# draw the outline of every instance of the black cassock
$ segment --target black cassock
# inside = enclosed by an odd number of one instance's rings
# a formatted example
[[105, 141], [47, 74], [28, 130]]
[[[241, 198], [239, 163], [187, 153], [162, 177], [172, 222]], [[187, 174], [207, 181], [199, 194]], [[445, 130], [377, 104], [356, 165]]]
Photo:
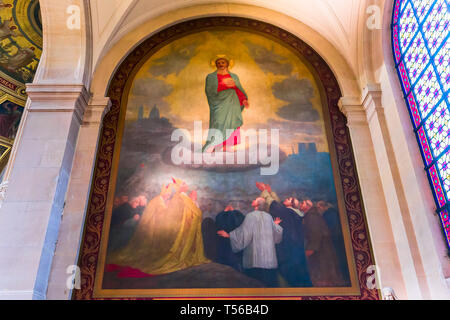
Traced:
[[339, 213], [335, 208], [330, 208], [322, 214], [325, 220], [330, 231], [331, 240], [333, 243], [338, 261], [340, 270], [347, 284], [351, 283], [350, 282], [347, 260], [346, 256], [345, 247], [339, 215]]
[[[229, 238], [225, 238], [218, 236], [217, 257], [217, 262], [223, 264], [228, 265], [239, 271], [243, 271], [242, 264], [242, 251], [235, 253], [232, 250], [230, 240]], [[218, 214], [215, 221], [217, 230], [223, 230], [229, 233], [239, 227], [243, 222], [245, 218], [244, 214], [237, 210], [227, 211], [228, 212], [223, 211]]]
[[276, 245], [277, 256], [280, 273], [290, 286], [295, 287], [311, 287], [312, 285], [309, 274], [305, 252], [304, 242], [303, 219], [293, 210], [288, 208], [276, 201], [273, 201], [270, 206], [269, 212], [275, 220], [278, 216], [283, 221], [279, 224], [283, 229], [283, 237], [281, 243]]
[[214, 219], [208, 217], [208, 218], [203, 219], [201, 229], [202, 227], [202, 232], [204, 252], [205, 257], [217, 263], [218, 237], [217, 232], [218, 230], [215, 223]]
[[[123, 247], [127, 244], [132, 237], [136, 229], [138, 222], [132, 221], [133, 217], [137, 214], [141, 217], [145, 209], [145, 206], [138, 206], [137, 208], [133, 208], [127, 201], [113, 210], [111, 220], [109, 241], [108, 250], [113, 251]], [[131, 223], [126, 223], [127, 221], [131, 221]]]
[[135, 213], [135, 211], [128, 202], [126, 202], [121, 205], [114, 209], [113, 209], [112, 213], [111, 222], [111, 228], [120, 226], [127, 220], [133, 217]]

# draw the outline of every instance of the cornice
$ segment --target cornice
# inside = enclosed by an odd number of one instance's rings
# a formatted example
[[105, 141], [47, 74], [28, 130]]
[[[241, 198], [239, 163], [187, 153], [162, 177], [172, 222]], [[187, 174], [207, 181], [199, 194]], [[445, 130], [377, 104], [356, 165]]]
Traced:
[[90, 95], [83, 84], [45, 84], [38, 83], [26, 84], [28, 97], [30, 98], [31, 103], [28, 109], [31, 112], [74, 112], [79, 122], [81, 123], [83, 118], [86, 107], [88, 104], [90, 99]]
[[102, 122], [103, 119], [106, 114], [111, 108], [111, 102], [110, 98], [106, 97], [92, 97], [87, 107], [86, 108], [83, 120], [83, 125], [97, 124]]
[[343, 97], [339, 100], [338, 104], [340, 111], [346, 116], [347, 120], [347, 126], [363, 125], [367, 125], [366, 111], [363, 109], [359, 97]]
[[363, 90], [361, 97], [343, 97], [340, 99], [338, 104], [341, 111], [346, 116], [348, 121], [348, 125], [367, 125], [371, 120], [375, 113], [383, 112], [382, 99], [382, 92], [380, 84], [376, 83], [372, 84], [368, 84]]
[[363, 90], [362, 99], [362, 105], [365, 110], [368, 122], [370, 122], [375, 113], [383, 112], [382, 99], [382, 93], [381, 86], [378, 82], [374, 84], [368, 84]]

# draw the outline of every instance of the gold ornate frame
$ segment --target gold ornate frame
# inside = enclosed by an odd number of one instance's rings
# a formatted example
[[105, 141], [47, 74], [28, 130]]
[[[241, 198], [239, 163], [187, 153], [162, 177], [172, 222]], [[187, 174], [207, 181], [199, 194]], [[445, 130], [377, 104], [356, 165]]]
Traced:
[[[93, 182], [87, 213], [79, 260], [81, 271], [81, 289], [73, 292], [73, 299], [135, 298], [140, 299], [191, 298], [261, 298], [330, 299], [380, 299], [379, 290], [368, 288], [369, 278], [368, 267], [375, 264], [373, 257], [363, 209], [349, 135], [346, 125], [346, 119], [337, 106], [341, 93], [337, 82], [330, 68], [314, 50], [295, 36], [275, 26], [259, 21], [236, 17], [209, 17], [183, 22], [159, 32], [142, 43], [128, 55], [118, 68], [110, 83], [108, 94], [112, 102], [112, 108], [104, 119], [95, 166]], [[321, 95], [328, 140], [340, 212], [352, 287], [328, 288], [215, 289], [178, 289], [108, 290], [102, 289], [102, 283], [108, 233], [108, 228], [102, 228], [109, 225], [123, 129], [129, 90], [136, 73], [147, 59], [160, 48], [172, 41], [189, 34], [216, 28], [232, 28], [257, 33], [283, 44], [303, 60], [322, 87]]]
[[6, 166], [8, 162], [13, 144], [14, 141], [10, 139], [0, 136], [0, 174]]

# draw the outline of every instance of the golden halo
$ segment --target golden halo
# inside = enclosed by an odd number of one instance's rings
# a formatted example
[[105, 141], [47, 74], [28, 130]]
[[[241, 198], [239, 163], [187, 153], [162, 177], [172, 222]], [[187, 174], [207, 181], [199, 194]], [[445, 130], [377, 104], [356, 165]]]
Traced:
[[234, 60], [229, 58], [227, 55], [223, 54], [218, 54], [213, 58], [211, 59], [210, 64], [213, 69], [216, 69], [216, 61], [219, 59], [226, 59], [229, 63], [228, 69], [232, 69], [234, 65]]

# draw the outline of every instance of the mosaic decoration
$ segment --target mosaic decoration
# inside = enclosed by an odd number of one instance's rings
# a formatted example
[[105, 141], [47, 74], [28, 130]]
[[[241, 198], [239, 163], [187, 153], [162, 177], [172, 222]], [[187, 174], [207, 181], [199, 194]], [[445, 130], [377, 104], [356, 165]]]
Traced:
[[450, 10], [448, 0], [396, 0], [394, 4], [392, 23], [392, 42], [394, 57], [404, 93], [424, 161], [426, 170], [431, 184], [447, 242], [450, 248], [450, 239], [448, 209], [450, 201], [450, 169], [449, 165], [450, 151], [449, 145], [450, 105], [448, 95], [450, 84], [450, 68], [449, 64], [450, 54], [449, 34]]
[[11, 151], [13, 144], [13, 140], [8, 139], [0, 136], [0, 171], [2, 171], [6, 165], [11, 152]]
[[1, 0], [0, 17], [0, 71], [18, 81], [24, 83], [32, 82], [42, 53], [42, 26], [41, 22], [39, 1], [35, 0]]
[[[19, 125], [27, 99], [26, 88], [25, 84], [33, 81], [42, 52], [43, 37], [42, 36], [42, 27], [39, 2], [38, 0], [0, 0], [0, 144], [12, 145], [17, 134]], [[1, 150], [0, 167], [0, 173], [5, 168], [10, 154], [9, 149], [5, 152]]]

